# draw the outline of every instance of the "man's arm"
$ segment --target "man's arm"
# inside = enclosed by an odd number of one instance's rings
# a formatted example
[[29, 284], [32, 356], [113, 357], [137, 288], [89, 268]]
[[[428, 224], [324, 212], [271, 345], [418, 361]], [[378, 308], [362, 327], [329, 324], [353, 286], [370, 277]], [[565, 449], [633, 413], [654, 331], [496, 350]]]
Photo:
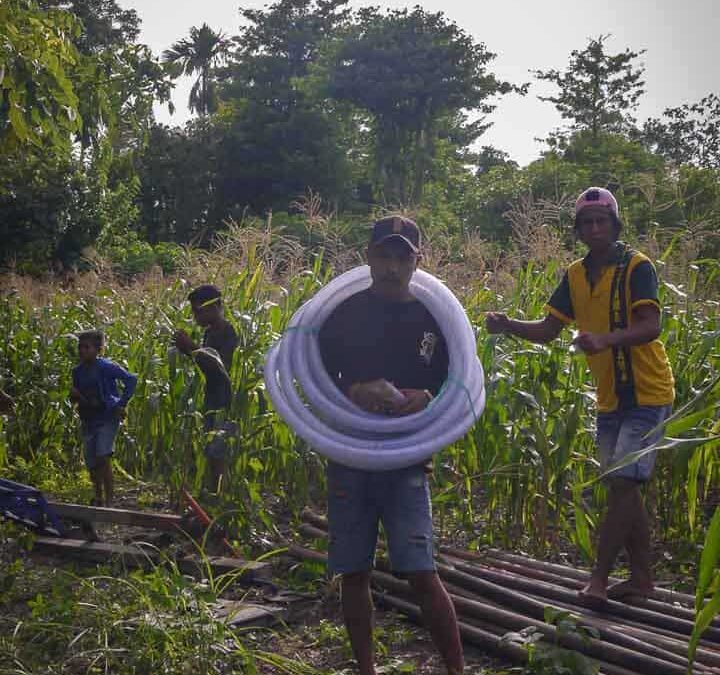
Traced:
[[497, 312], [489, 312], [486, 316], [486, 326], [489, 333], [494, 334], [510, 334], [532, 342], [544, 344], [557, 338], [565, 325], [562, 321], [553, 315], [548, 313], [544, 319], [536, 321], [523, 321], [509, 318], [506, 314]]
[[593, 333], [582, 333], [574, 340], [574, 344], [587, 353], [592, 355], [612, 347], [628, 347], [646, 344], [658, 338], [661, 332], [659, 308], [654, 304], [642, 304], [635, 307], [632, 312], [632, 322], [630, 327], [603, 334]]
[[123, 383], [123, 392], [117, 405], [120, 407], [125, 407], [135, 391], [138, 377], [126, 370], [114, 362], [108, 362], [108, 366], [111, 376]]
[[0, 413], [8, 412], [12, 410], [14, 406], [14, 399], [1, 389], [0, 390]]
[[659, 337], [661, 331], [660, 318], [660, 308], [658, 300], [658, 280], [654, 266], [648, 260], [640, 263], [632, 270], [630, 278], [631, 320], [629, 327], [602, 334], [582, 333], [574, 340], [575, 344], [589, 354], [594, 354], [609, 348], [618, 347], [630, 347], [645, 344], [651, 342]]
[[76, 367], [72, 371], [72, 385], [69, 398], [72, 402], [80, 404], [88, 404], [85, 398], [82, 394], [79, 388], [79, 379]]
[[175, 346], [180, 352], [188, 356], [192, 354], [192, 352], [198, 349], [198, 345], [196, 345], [190, 336], [183, 330], [180, 329], [175, 331], [173, 338]]
[[215, 354], [208, 350], [211, 348], [199, 348], [192, 352], [192, 356], [198, 366], [205, 376], [206, 380], [210, 378], [220, 378], [230, 383], [230, 377], [220, 356], [217, 350], [213, 350]]

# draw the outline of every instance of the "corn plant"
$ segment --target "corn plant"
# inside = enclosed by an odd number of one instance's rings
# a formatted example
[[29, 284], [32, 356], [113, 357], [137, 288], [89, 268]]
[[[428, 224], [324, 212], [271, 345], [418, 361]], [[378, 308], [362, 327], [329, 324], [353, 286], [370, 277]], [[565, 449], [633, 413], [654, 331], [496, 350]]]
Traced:
[[[117, 466], [140, 480], [164, 482], [176, 500], [182, 486], [198, 489], [203, 479], [205, 434], [202, 423], [203, 381], [193, 362], [172, 350], [172, 332], [179, 327], [201, 336], [192, 321], [186, 297], [194, 282], [214, 281], [223, 287], [227, 316], [237, 329], [240, 341], [230, 373], [235, 396], [228, 416], [238, 426], [230, 452], [229, 474], [214, 515], [222, 515], [238, 538], [251, 541], [257, 533], [274, 529], [273, 507], [297, 509], [322, 486], [322, 460], [299, 440], [274, 412], [265, 394], [262, 373], [264, 355], [295, 312], [333, 273], [320, 257], [290, 246], [295, 258], [280, 264], [272, 260], [272, 240], [219, 252], [187, 252], [186, 276], [175, 279], [152, 278], [127, 286], [98, 282], [90, 290], [42, 286], [42, 301], [36, 289], [19, 289], [0, 298], [0, 320], [5, 328], [5, 340], [0, 343], [0, 378], [17, 400], [16, 415], [0, 419], [0, 466], [20, 478], [43, 476], [55, 466], [57, 475], [82, 474], [77, 420], [68, 396], [78, 331], [96, 326], [107, 333], [107, 355], [139, 375], [139, 383], [116, 447]], [[511, 546], [522, 544], [541, 551], [562, 537], [570, 538], [585, 557], [591, 555], [591, 534], [604, 500], [602, 483], [590, 481], [599, 474], [594, 448], [594, 388], [582, 356], [571, 353], [568, 333], [551, 345], [541, 346], [484, 333], [484, 312], [495, 308], [526, 318], [538, 318], [563, 269], [557, 264], [538, 266], [530, 262], [515, 273], [515, 284], [501, 293], [494, 286], [467, 286], [462, 299], [478, 336], [478, 352], [486, 371], [488, 396], [485, 411], [465, 438], [436, 456], [436, 509], [443, 523], [466, 528], [476, 539]], [[719, 389], [711, 386], [720, 358], [720, 331], [717, 301], [702, 294], [716, 268], [709, 262], [690, 270], [684, 284], [663, 283], [663, 338], [676, 375], [677, 409], [683, 412], [668, 425], [669, 436], [708, 438], [718, 435]], [[717, 446], [710, 442], [702, 444], [679, 443], [660, 454], [656, 476], [647, 489], [661, 538], [697, 541], [710, 517], [701, 507], [718, 482]], [[277, 269], [293, 270], [291, 276], [277, 277]], [[227, 251], [243, 259], [240, 267]]]

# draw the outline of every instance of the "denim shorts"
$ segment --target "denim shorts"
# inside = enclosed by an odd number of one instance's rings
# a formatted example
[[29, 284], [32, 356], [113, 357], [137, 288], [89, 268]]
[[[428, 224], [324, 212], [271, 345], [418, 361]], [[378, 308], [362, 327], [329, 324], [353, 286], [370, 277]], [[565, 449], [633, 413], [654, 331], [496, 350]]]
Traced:
[[338, 575], [372, 570], [374, 562], [379, 522], [384, 527], [392, 567], [395, 572], [404, 573], [434, 570], [432, 520], [429, 488], [427, 475], [422, 465], [384, 472], [372, 472], [353, 469], [329, 461], [327, 470], [328, 490], [329, 552], [329, 570]]
[[109, 420], [99, 423], [95, 423], [82, 427], [82, 438], [83, 442], [85, 463], [88, 469], [92, 469], [96, 466], [98, 458], [102, 458], [112, 456], [114, 441], [119, 428], [119, 420]]
[[228, 436], [237, 434], [238, 429], [236, 423], [227, 420], [223, 421], [213, 420], [210, 425], [206, 425], [209, 439], [205, 446], [204, 451], [206, 457], [220, 460], [225, 459], [228, 451]]
[[[597, 414], [597, 441], [601, 470], [604, 471], [630, 453], [640, 450], [662, 440], [665, 431], [662, 427], [648, 436], [649, 433], [670, 416], [672, 409], [671, 405], [664, 406], [639, 406], [623, 411], [616, 411]], [[651, 477], [656, 458], [656, 452], [654, 451], [643, 456], [635, 462], [613, 471], [609, 477], [620, 477], [645, 482]]]

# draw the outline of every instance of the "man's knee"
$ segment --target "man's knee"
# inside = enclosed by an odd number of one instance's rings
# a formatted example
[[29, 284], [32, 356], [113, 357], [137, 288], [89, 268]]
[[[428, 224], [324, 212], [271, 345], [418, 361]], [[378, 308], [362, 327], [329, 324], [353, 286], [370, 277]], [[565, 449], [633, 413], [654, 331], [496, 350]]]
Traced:
[[428, 593], [434, 590], [440, 582], [437, 572], [433, 570], [426, 571], [420, 571], [408, 573], [405, 575], [409, 584], [415, 593], [420, 594]]
[[611, 476], [607, 480], [611, 495], [614, 493], [620, 495], [626, 494], [635, 491], [639, 491], [640, 487], [640, 483], [633, 479], [618, 476], [616, 477]]
[[356, 572], [346, 573], [341, 576], [343, 589], [353, 590], [367, 586], [369, 586], [371, 573], [368, 571], [358, 571]]

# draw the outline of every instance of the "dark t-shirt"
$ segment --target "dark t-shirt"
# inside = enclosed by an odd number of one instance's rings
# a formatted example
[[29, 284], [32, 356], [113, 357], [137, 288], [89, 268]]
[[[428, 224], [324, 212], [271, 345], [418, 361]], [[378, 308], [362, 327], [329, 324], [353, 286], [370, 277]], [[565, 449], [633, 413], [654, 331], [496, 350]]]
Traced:
[[[219, 355], [228, 374], [230, 373], [233, 358], [233, 354], [238, 342], [237, 335], [232, 325], [227, 320], [215, 328], [209, 328], [204, 332], [202, 346], [216, 350]], [[232, 398], [232, 393], [230, 381], [220, 373], [214, 370], [206, 370], [205, 411], [214, 410], [229, 409]]]
[[436, 395], [447, 377], [449, 361], [446, 342], [435, 319], [420, 301], [390, 302], [381, 298], [368, 289], [352, 296], [335, 309], [322, 326], [319, 336], [320, 351], [325, 367], [338, 386], [345, 391], [352, 383], [384, 378], [398, 388], [427, 389]]

